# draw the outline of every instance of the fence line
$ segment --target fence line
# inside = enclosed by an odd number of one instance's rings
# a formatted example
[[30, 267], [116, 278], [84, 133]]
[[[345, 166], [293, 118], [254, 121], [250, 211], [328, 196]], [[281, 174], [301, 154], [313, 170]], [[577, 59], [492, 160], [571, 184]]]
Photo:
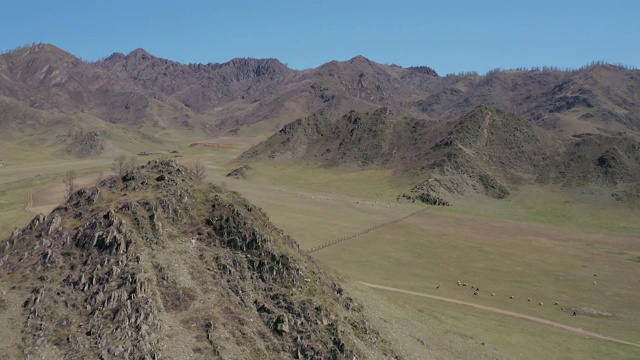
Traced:
[[383, 227], [397, 223], [417, 214], [423, 212], [429, 208], [424, 208], [417, 211], [406, 215], [396, 219], [375, 225], [364, 230], [359, 231], [351, 234], [347, 236], [344, 236], [334, 240], [326, 242], [320, 245], [307, 249], [305, 253], [310, 253], [318, 251], [330, 246], [332, 246], [344, 241], [352, 239]]

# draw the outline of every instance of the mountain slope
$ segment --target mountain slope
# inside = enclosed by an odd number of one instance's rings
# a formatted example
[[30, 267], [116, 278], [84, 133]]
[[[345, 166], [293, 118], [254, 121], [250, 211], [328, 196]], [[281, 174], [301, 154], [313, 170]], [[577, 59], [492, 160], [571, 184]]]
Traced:
[[[0, 81], [0, 93], [7, 97], [21, 101], [29, 101], [32, 108], [68, 112], [86, 111], [108, 122], [140, 126], [150, 122], [166, 123], [169, 117], [176, 117], [178, 112], [183, 110], [178, 106], [164, 104], [150, 97], [133, 86], [119, 80], [110, 74], [90, 64], [86, 64], [72, 55], [48, 44], [40, 44], [2, 55], [6, 67], [1, 70], [3, 81]], [[158, 110], [162, 110], [162, 117], [157, 116]]]
[[235, 100], [242, 98], [250, 102], [260, 98], [271, 92], [289, 77], [294, 72], [276, 59], [235, 59], [222, 64], [198, 64], [186, 65], [153, 56], [142, 49], [137, 49], [127, 55], [117, 53], [95, 64], [124, 80], [132, 82], [143, 89], [154, 94], [162, 94], [167, 95], [183, 104], [188, 108], [198, 113], [206, 113]]
[[597, 184], [613, 187], [629, 183], [640, 184], [638, 177], [640, 170], [640, 142], [630, 138], [617, 138], [596, 134], [582, 134], [565, 144], [565, 156], [558, 166], [556, 180], [566, 186]]
[[374, 165], [384, 165], [388, 162], [392, 152], [395, 117], [389, 116], [390, 112], [387, 108], [381, 108], [371, 114], [351, 111], [337, 120], [324, 112], [305, 118], [297, 120], [284, 126], [279, 132], [246, 152], [239, 157], [238, 161], [256, 161], [262, 159], [290, 160], [303, 159], [315, 162], [323, 166], [335, 166], [343, 164], [355, 163], [361, 166]]
[[48, 153], [54, 152], [61, 156], [112, 156], [117, 153], [134, 150], [141, 151], [144, 144], [163, 142], [154, 135], [166, 129], [185, 129], [196, 126], [198, 120], [191, 115], [188, 109], [178, 102], [167, 97], [167, 102], [153, 98], [132, 84], [123, 81], [95, 66], [86, 63], [52, 45], [41, 44], [0, 55], [0, 136], [5, 139], [6, 151], [27, 146], [35, 153], [42, 151]]
[[624, 189], [638, 181], [632, 176], [640, 170], [638, 154], [639, 142], [630, 137], [623, 138], [591, 134], [585, 134], [575, 137], [566, 137], [535, 125], [513, 114], [481, 105], [458, 120], [451, 122], [441, 122], [398, 117], [386, 108], [381, 108], [372, 113], [351, 112], [339, 118], [332, 118], [323, 113], [295, 121], [285, 126], [276, 134], [242, 154], [236, 161], [242, 163], [265, 161], [302, 161], [330, 167], [350, 164], [360, 167], [380, 167], [394, 170], [405, 175], [428, 178], [416, 187], [415, 191], [430, 192], [443, 196], [476, 192], [499, 198], [507, 196], [511, 190], [522, 184], [562, 184], [573, 187], [595, 184], [610, 190], [620, 186]]
[[39, 215], [24, 229], [16, 230], [4, 244], [0, 257], [0, 277], [3, 291], [0, 300], [0, 318], [4, 324], [0, 352], [5, 358], [28, 357], [62, 358], [87, 356], [91, 358], [180, 358], [196, 356], [210, 358], [304, 358], [308, 359], [394, 356], [389, 344], [368, 325], [355, 301], [346, 295], [338, 283], [298, 249], [295, 241], [270, 224], [265, 213], [238, 196], [213, 185], [197, 185], [189, 171], [173, 161], [151, 162], [118, 178], [107, 179], [94, 188], [79, 190], [64, 204], [46, 216]]

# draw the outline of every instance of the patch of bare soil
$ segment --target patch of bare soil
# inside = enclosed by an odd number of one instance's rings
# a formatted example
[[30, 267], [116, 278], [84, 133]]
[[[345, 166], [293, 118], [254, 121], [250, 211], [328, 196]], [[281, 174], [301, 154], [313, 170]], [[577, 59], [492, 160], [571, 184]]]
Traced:
[[199, 146], [204, 147], [209, 147], [223, 149], [235, 149], [239, 148], [239, 147], [233, 144], [213, 143], [192, 143], [188, 146], [191, 147], [195, 147]]

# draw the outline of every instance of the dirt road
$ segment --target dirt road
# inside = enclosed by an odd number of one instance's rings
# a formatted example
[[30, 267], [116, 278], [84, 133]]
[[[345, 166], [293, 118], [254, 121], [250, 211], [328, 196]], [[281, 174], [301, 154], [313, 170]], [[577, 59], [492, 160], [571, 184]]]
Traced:
[[604, 340], [620, 343], [636, 347], [640, 347], [640, 344], [635, 343], [622, 340], [603, 335], [579, 328], [573, 327], [548, 320], [520, 313], [482, 305], [460, 300], [422, 293], [405, 290], [386, 286], [359, 281], [359, 283], [372, 288], [395, 292], [432, 299], [468, 306], [478, 309], [492, 312], [517, 318], [524, 319], [558, 328]]
[[37, 212], [33, 210], [33, 196], [35, 192], [36, 191], [29, 193], [28, 198], [28, 203], [25, 209], [28, 211], [36, 213]]

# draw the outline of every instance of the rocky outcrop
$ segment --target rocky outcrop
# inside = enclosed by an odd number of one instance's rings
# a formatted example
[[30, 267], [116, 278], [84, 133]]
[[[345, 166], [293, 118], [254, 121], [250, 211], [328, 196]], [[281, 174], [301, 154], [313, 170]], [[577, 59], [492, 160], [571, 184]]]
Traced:
[[[24, 357], [45, 357], [49, 354], [67, 358], [96, 358], [153, 359], [177, 356], [176, 348], [181, 347], [180, 356], [203, 353], [215, 358], [250, 358], [353, 359], [376, 353], [383, 357], [395, 357], [389, 345], [377, 331], [369, 326], [356, 300], [348, 296], [337, 282], [299, 250], [296, 242], [270, 223], [265, 213], [237, 195], [214, 185], [198, 185], [191, 171], [172, 161], [152, 161], [119, 177], [108, 178], [93, 188], [79, 190], [49, 215], [37, 215], [26, 228], [16, 230], [0, 249], [0, 281], [11, 286], [10, 296], [23, 300], [19, 312], [11, 315], [19, 320], [20, 342], [10, 345], [13, 354], [20, 350]], [[173, 331], [174, 324], [184, 324], [180, 331]], [[0, 355], [11, 353], [0, 348]]]
[[226, 177], [230, 177], [238, 179], [245, 179], [249, 176], [250, 172], [254, 169], [251, 166], [247, 165], [243, 165], [229, 172], [226, 176]]

